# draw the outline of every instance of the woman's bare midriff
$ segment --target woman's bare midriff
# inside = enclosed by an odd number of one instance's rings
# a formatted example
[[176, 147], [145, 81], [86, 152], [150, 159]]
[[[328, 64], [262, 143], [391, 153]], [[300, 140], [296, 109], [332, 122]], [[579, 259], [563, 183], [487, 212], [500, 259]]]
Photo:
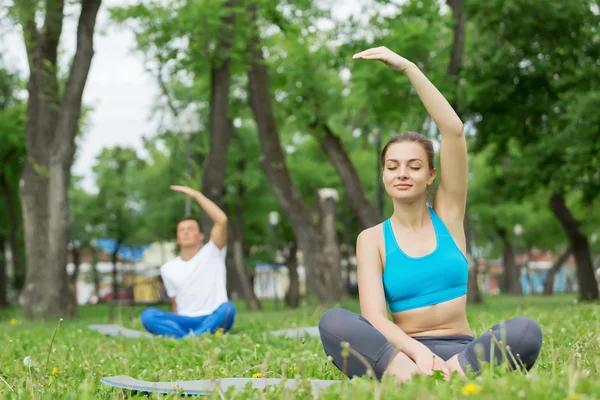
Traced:
[[466, 294], [462, 297], [434, 305], [392, 314], [392, 319], [404, 332], [410, 336], [434, 336], [473, 335], [466, 317]]

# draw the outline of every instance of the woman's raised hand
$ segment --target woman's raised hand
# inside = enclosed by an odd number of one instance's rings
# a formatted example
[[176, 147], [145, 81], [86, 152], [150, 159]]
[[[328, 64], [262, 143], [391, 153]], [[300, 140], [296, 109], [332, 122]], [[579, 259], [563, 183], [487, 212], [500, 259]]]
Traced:
[[384, 63], [390, 67], [396, 70], [403, 72], [410, 66], [414, 64], [411, 62], [387, 48], [388, 47], [380, 46], [382, 47], [371, 48], [355, 54], [352, 59], [378, 60]]

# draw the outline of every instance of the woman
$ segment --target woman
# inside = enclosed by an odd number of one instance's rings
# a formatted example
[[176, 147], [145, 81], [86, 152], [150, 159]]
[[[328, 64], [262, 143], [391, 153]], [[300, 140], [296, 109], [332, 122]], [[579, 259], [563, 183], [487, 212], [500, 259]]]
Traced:
[[[381, 224], [361, 232], [357, 238], [356, 253], [361, 316], [340, 308], [330, 310], [323, 315], [319, 324], [320, 335], [325, 352], [332, 357], [334, 364], [350, 377], [363, 375], [371, 370], [378, 380], [388, 373], [401, 382], [418, 373], [432, 374], [434, 370], [442, 371], [448, 379], [453, 372], [463, 375], [468, 371], [479, 373], [481, 361], [498, 364], [506, 360], [512, 369], [521, 368], [530, 369], [538, 358], [542, 342], [542, 330], [533, 320], [521, 317], [503, 321], [478, 338], [474, 339], [466, 317], [466, 300], [468, 268], [463, 220], [466, 207], [467, 181], [467, 151], [462, 122], [442, 95], [414, 64], [383, 46], [354, 54], [353, 59], [378, 60], [406, 75], [414, 87], [427, 111], [441, 132], [440, 165], [441, 173], [436, 195], [431, 207], [426, 202], [426, 196], [437, 175], [434, 165], [434, 152], [432, 142], [418, 133], [410, 132], [392, 137], [381, 153], [383, 182], [387, 193], [393, 199], [394, 211], [392, 216]], [[392, 313], [392, 321], [388, 320], [386, 302]], [[344, 341], [350, 347], [349, 351], [343, 351]]]

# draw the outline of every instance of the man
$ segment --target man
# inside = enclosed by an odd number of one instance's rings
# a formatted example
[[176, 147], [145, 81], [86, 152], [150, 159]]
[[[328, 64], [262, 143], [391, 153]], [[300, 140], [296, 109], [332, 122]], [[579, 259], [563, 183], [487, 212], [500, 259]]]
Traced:
[[181, 250], [179, 256], [163, 265], [160, 270], [166, 291], [171, 300], [173, 312], [164, 311], [156, 308], [147, 308], [142, 312], [141, 321], [145, 328], [153, 334], [178, 338], [205, 333], [214, 333], [221, 328], [223, 332], [229, 331], [233, 324], [236, 310], [233, 304], [228, 301], [226, 289], [226, 268], [225, 264], [227, 237], [227, 216], [219, 207], [198, 191], [182, 186], [170, 186], [172, 190], [182, 193], [197, 201], [200, 206], [212, 220], [214, 225], [210, 233], [210, 240], [203, 246], [204, 235], [201, 231], [198, 221], [190, 217], [183, 218], [177, 225], [177, 242]]

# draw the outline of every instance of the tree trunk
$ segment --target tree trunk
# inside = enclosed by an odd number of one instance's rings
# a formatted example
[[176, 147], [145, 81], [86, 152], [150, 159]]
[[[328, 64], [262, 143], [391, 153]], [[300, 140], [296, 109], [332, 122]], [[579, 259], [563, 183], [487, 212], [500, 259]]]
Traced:
[[[224, 18], [217, 47], [219, 56], [213, 62], [211, 70], [210, 138], [209, 150], [205, 161], [202, 182], [202, 191], [204, 195], [220, 207], [224, 208], [222, 200], [228, 155], [228, 145], [232, 130], [232, 124], [229, 114], [230, 67], [231, 61], [230, 55], [233, 39], [235, 20], [235, 13], [234, 9], [238, 0], [227, 0], [224, 5], [227, 14]], [[213, 222], [203, 211], [200, 218], [202, 229], [208, 241]]]
[[6, 267], [6, 242], [4, 237], [0, 237], [0, 308], [4, 307], [8, 304], [7, 299], [7, 290]]
[[288, 269], [289, 275], [289, 287], [287, 292], [285, 296], [285, 302], [288, 308], [297, 308], [300, 304], [301, 297], [300, 294], [300, 286], [298, 270], [297, 249], [295, 241], [290, 248], [289, 255], [286, 261], [286, 265]]
[[62, 30], [64, 14], [64, 0], [47, 1], [44, 28], [38, 32], [36, 25], [36, 8], [19, 2], [19, 17], [23, 30], [30, 70], [30, 75], [27, 87], [28, 93], [26, 124], [26, 147], [28, 156], [22, 173], [21, 196], [27, 267], [24, 294], [24, 316], [31, 318], [46, 318], [71, 317], [76, 315], [76, 304], [70, 290], [66, 269], [69, 213], [68, 191], [75, 146], [75, 141], [81, 109], [82, 96], [93, 56], [93, 38], [97, 14], [102, 0], [88, 0], [81, 2], [81, 12], [78, 20], [76, 49], [64, 90], [59, 90], [58, 77], [57, 51]]
[[[342, 229], [342, 236], [340, 239], [342, 243], [340, 246], [340, 256], [342, 264], [342, 273], [345, 275], [343, 291], [342, 295], [347, 296], [351, 296], [355, 294], [351, 289], [352, 280], [351, 279], [351, 275], [354, 270], [350, 261], [351, 258], [355, 253], [353, 241], [353, 234], [351, 234], [350, 229]], [[344, 226], [349, 226], [352, 219], [352, 217], [347, 217], [343, 220]]]
[[473, 304], [479, 304], [483, 303], [483, 298], [480, 291], [478, 281], [478, 260], [473, 257], [472, 252], [472, 233], [468, 211], [468, 206], [464, 218], [464, 227], [466, 238], [467, 254], [467, 258], [469, 262], [468, 273], [468, 277], [467, 302]]
[[292, 182], [285, 161], [279, 138], [279, 134], [274, 115], [270, 95], [270, 88], [267, 69], [263, 55], [257, 25], [257, 13], [256, 4], [252, 3], [249, 8], [253, 31], [248, 50], [252, 56], [252, 60], [248, 75], [249, 92], [248, 101], [257, 125], [262, 151], [260, 162], [261, 166], [282, 209], [289, 218], [300, 249], [307, 272], [307, 280], [310, 289], [314, 291], [321, 302], [325, 303], [338, 301], [337, 294], [322, 284], [327, 273], [328, 266], [321, 247], [321, 236], [318, 228], [314, 220], [314, 211], [303, 200], [301, 194], [297, 191]]
[[[245, 263], [244, 248], [244, 222], [243, 218], [244, 214], [243, 202], [239, 201], [234, 208], [234, 221], [232, 221], [233, 245], [233, 260], [238, 279], [239, 285], [243, 296], [249, 310], [254, 311], [258, 311], [262, 309], [262, 305], [254, 292], [253, 287], [248, 274]], [[245, 189], [244, 183], [240, 182], [238, 188], [238, 199], [244, 199]], [[238, 164], [238, 170], [242, 172], [245, 168], [245, 160], [242, 159]]]
[[241, 292], [237, 273], [235, 269], [233, 253], [234, 244], [233, 237], [232, 228], [230, 225], [227, 227], [228, 231], [227, 245], [229, 250], [227, 251], [226, 260], [226, 290], [228, 298], [232, 299], [239, 298]]
[[80, 263], [80, 248], [76, 246], [73, 246], [72, 251], [72, 255], [74, 267], [74, 271], [72, 276], [71, 277], [71, 283], [72, 285], [76, 285], [79, 271]]
[[95, 247], [91, 247], [92, 261], [92, 266], [91, 264], [94, 287], [94, 291], [96, 296], [98, 296], [99, 291], [100, 287], [100, 276], [97, 267], [98, 261], [98, 257], [97, 250]]
[[507, 293], [514, 295], [523, 295], [520, 279], [520, 271], [515, 262], [515, 257], [512, 244], [504, 228], [498, 228], [497, 231], [503, 242], [503, 261], [504, 271], [503, 275], [504, 287]]
[[549, 271], [544, 283], [543, 295], [552, 295], [554, 286], [555, 276], [572, 253], [571, 248], [566, 249], [554, 263]]
[[25, 264], [23, 261], [23, 247], [20, 236], [17, 231], [13, 237], [12, 232], [9, 238], [9, 244], [11, 252], [12, 257], [13, 275], [13, 283], [14, 289], [19, 292], [23, 289], [25, 281], [26, 271]]
[[37, 172], [32, 162], [42, 164], [39, 157], [31, 156], [26, 163], [23, 174], [22, 201], [27, 266], [24, 291], [24, 312], [27, 317], [67, 317], [74, 316], [75, 308], [66, 271], [68, 227], [68, 208], [67, 193], [69, 173], [60, 165], [52, 164], [49, 169], [49, 176], [44, 178]]
[[[447, 0], [448, 5], [452, 10], [454, 20], [453, 35], [453, 42], [450, 60], [448, 67], [448, 73], [452, 78], [454, 82], [453, 98], [451, 104], [457, 114], [460, 115], [458, 96], [458, 84], [460, 76], [460, 70], [462, 63], [462, 59], [464, 52], [464, 41], [466, 16], [463, 10], [462, 0]], [[478, 260], [474, 259], [472, 255], [472, 234], [467, 207], [463, 222], [466, 237], [467, 247], [467, 257], [469, 261], [468, 288], [467, 299], [468, 303], [483, 303], [483, 299], [479, 289], [478, 280], [478, 267], [477, 269]]]
[[232, 223], [230, 218], [230, 222], [227, 227], [227, 251], [225, 263], [226, 265], [226, 289], [227, 295], [229, 299], [234, 299], [239, 298], [241, 292], [238, 278], [236, 269], [235, 269], [233, 252], [234, 246], [234, 236]]
[[[355, 247], [352, 243], [352, 237], [350, 229], [343, 229], [340, 248], [340, 252], [342, 263], [345, 267], [343, 269], [343, 273], [345, 273], [345, 277], [343, 291], [343, 295], [355, 295], [351, 290], [351, 273], [353, 272], [352, 263], [349, 261], [354, 254], [354, 247]], [[349, 226], [352, 217], [347, 217], [344, 222], [345, 226]]]
[[581, 301], [590, 301], [598, 299], [599, 295], [598, 286], [592, 263], [588, 240], [584, 233], [580, 229], [579, 223], [575, 218], [565, 203], [564, 196], [560, 193], [553, 193], [549, 200], [549, 204], [554, 214], [561, 224], [569, 241], [576, 263], [576, 272]]
[[342, 183], [344, 191], [344, 199], [346, 203], [358, 219], [362, 229], [369, 228], [381, 222], [381, 217], [376, 209], [367, 198], [364, 189], [357, 172], [342, 144], [340, 140], [331, 129], [329, 125], [325, 124], [323, 128], [325, 135], [321, 142], [321, 148], [326, 153], [336, 170]]
[[5, 205], [9, 220], [9, 227], [8, 242], [12, 256], [13, 274], [14, 288], [20, 291], [23, 287], [25, 273], [21, 257], [21, 253], [19, 243], [19, 228], [20, 222], [16, 202], [18, 199], [18, 195], [14, 193], [12, 188], [4, 174], [0, 174], [0, 189], [4, 195], [5, 199]]
[[112, 280], [113, 300], [119, 300], [119, 295], [118, 272], [118, 253], [121, 246], [121, 242], [117, 242], [116, 246], [111, 256], [111, 261], [113, 266], [112, 271]]
[[337, 298], [341, 298], [343, 294], [340, 251], [337, 234], [337, 215], [338, 192], [334, 189], [325, 188], [318, 191], [316, 197], [316, 203], [319, 214], [320, 230], [322, 234], [322, 246], [325, 259], [328, 267], [322, 277], [322, 282], [325, 287], [334, 292]]
[[[262, 309], [262, 306], [259, 300], [255, 295], [245, 264], [242, 236], [238, 236], [240, 232], [239, 227], [235, 227], [236, 233], [234, 237], [233, 248], [233, 258], [236, 272], [240, 289], [241, 289], [242, 295], [250, 311], [258, 311]], [[240, 217], [238, 213], [236, 215], [234, 225], [240, 224], [238, 218]]]

